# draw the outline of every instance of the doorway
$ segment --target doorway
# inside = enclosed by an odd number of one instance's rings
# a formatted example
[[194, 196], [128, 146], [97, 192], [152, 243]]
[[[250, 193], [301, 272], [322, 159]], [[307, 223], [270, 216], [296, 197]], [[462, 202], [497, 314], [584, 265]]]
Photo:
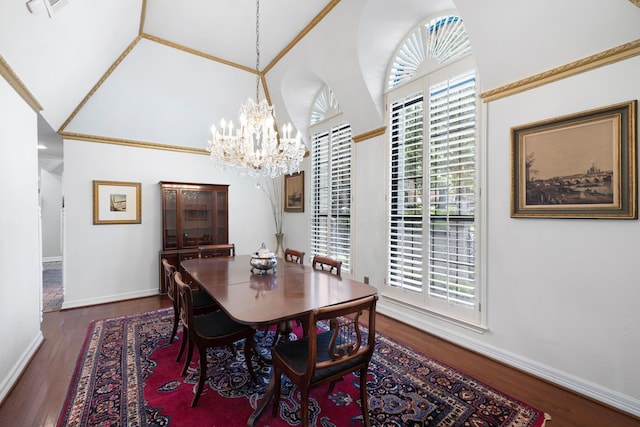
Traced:
[[40, 209], [42, 265], [43, 284], [42, 295], [42, 302], [43, 312], [60, 310], [62, 305], [64, 292], [62, 271], [63, 237], [63, 217], [64, 213], [62, 181], [63, 167], [63, 140], [51, 127], [42, 116], [38, 113], [38, 153], [39, 175], [38, 185]]

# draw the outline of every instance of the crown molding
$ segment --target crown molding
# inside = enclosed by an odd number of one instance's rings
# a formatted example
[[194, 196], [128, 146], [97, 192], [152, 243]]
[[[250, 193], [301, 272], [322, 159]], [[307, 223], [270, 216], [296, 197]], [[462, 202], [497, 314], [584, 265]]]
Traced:
[[7, 82], [23, 99], [35, 112], [39, 112], [43, 110], [43, 108], [32, 93], [27, 88], [17, 75], [0, 54], [0, 74]]
[[[209, 150], [189, 147], [162, 144], [150, 142], [125, 139], [99, 136], [94, 135], [66, 132], [60, 132], [60, 136], [64, 139], [118, 145], [139, 148], [152, 149], [202, 155], [210, 155]], [[303, 157], [309, 157], [310, 153], [307, 149]]]
[[[521, 80], [515, 82], [498, 88], [487, 91], [481, 94], [480, 97], [484, 102], [492, 101], [509, 96], [553, 82], [607, 65], [639, 55], [640, 55], [640, 40], [636, 40], [596, 54]], [[639, 4], [640, 0], [636, 0]]]
[[208, 54], [198, 50], [190, 48], [180, 44], [172, 42], [168, 40], [145, 33], [141, 33], [140, 37], [179, 50], [226, 65], [252, 73], [256, 75], [256, 70], [252, 68]]
[[301, 40], [337, 5], [341, 0], [332, 0], [328, 5], [323, 8], [299, 34], [279, 53], [275, 56], [273, 60], [264, 68], [263, 73], [265, 74], [272, 68]]
[[379, 128], [375, 129], [369, 131], [352, 137], [352, 139], [354, 143], [358, 143], [375, 137], [384, 134], [386, 130], [386, 126], [384, 126]]
[[194, 154], [209, 155], [209, 151], [202, 149], [172, 145], [168, 145], [150, 142], [107, 137], [69, 132], [60, 132], [60, 136], [64, 139], [110, 144], [126, 146], [139, 148], [152, 149], [186, 153]]
[[82, 108], [112, 73], [124, 59], [133, 49], [139, 41], [141, 37], [137, 36], [102, 76], [99, 80], [86, 95], [61, 126], [57, 132], [62, 133], [69, 124]]
[[146, 21], [147, 1], [148, 0], [142, 0], [142, 5], [140, 19], [138, 34], [141, 35], [144, 33], [144, 25]]

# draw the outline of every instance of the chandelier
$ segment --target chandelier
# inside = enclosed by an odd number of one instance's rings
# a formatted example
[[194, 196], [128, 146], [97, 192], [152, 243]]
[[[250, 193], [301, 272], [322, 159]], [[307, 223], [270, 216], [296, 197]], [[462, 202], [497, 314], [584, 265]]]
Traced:
[[291, 124], [285, 125], [280, 136], [275, 128], [275, 114], [274, 107], [265, 99], [259, 100], [260, 73], [259, 68], [260, 57], [259, 40], [259, 0], [256, 0], [256, 95], [255, 100], [250, 98], [241, 105], [239, 113], [239, 127], [235, 129], [232, 121], [226, 121], [222, 119], [219, 130], [215, 125], [211, 126], [212, 139], [208, 143], [208, 149], [212, 158], [218, 167], [224, 170], [231, 170], [243, 176], [248, 174], [253, 177], [268, 176], [274, 178], [282, 174], [291, 174], [298, 171], [306, 149], [301, 140], [300, 131], [295, 137], [291, 137], [292, 128]]

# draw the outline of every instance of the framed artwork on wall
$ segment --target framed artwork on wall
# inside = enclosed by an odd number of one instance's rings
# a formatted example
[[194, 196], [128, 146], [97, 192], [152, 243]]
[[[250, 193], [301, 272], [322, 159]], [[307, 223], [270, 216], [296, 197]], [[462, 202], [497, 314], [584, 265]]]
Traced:
[[284, 176], [284, 212], [304, 212], [304, 171]]
[[141, 183], [106, 181], [93, 181], [93, 224], [97, 225], [102, 224], [141, 224]]
[[517, 218], [535, 217], [540, 218], [592, 218], [637, 219], [637, 207], [636, 136], [635, 132], [636, 110], [636, 100], [628, 102], [512, 128], [511, 133], [511, 216]]

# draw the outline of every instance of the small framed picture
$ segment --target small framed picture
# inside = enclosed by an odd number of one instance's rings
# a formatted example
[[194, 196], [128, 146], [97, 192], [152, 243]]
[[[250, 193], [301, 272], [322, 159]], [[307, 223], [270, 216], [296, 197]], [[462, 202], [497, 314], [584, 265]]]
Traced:
[[511, 165], [512, 174], [511, 203], [511, 217], [637, 219], [636, 133], [636, 100], [628, 102], [512, 128]]
[[284, 176], [284, 212], [304, 212], [304, 171]]
[[102, 224], [141, 224], [141, 183], [106, 181], [93, 181], [93, 224], [97, 225]]

